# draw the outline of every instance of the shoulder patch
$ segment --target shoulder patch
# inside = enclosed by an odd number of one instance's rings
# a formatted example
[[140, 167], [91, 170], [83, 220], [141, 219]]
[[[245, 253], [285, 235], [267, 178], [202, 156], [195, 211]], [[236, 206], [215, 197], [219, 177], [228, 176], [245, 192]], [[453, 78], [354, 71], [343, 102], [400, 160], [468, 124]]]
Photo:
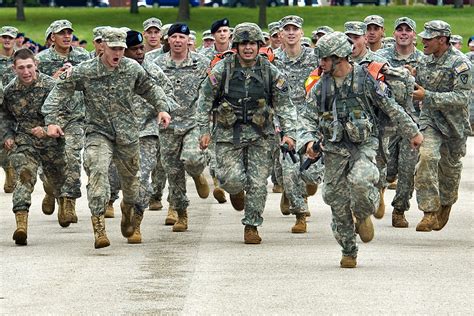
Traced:
[[470, 67], [469, 66], [466, 62], [464, 62], [462, 63], [455, 68], [456, 73], [459, 74], [465, 71], [469, 70]]
[[386, 96], [388, 93], [388, 88], [386, 84], [382, 81], [377, 81], [378, 87], [376, 90], [377, 94], [381, 95], [382, 96]]
[[286, 82], [284, 78], [281, 77], [277, 80], [276, 87], [281, 90], [285, 85], [285, 81]]
[[463, 84], [467, 84], [468, 80], [468, 75], [466, 74], [462, 74], [461, 76], [460, 74], [460, 79]]

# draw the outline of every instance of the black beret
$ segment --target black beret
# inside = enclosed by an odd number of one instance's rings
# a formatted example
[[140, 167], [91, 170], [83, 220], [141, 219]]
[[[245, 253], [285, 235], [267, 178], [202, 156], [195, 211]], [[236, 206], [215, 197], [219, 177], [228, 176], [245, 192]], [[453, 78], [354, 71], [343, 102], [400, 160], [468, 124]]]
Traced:
[[227, 18], [223, 18], [225, 19], [218, 20], [214, 22], [211, 26], [211, 34], [213, 34], [217, 32], [220, 27], [225, 26], [230, 27], [230, 23], [228, 19]]
[[127, 31], [126, 44], [128, 48], [141, 44], [143, 41], [143, 37], [141, 33], [133, 30]]
[[176, 23], [172, 25], [171, 25], [167, 33], [168, 37], [172, 37], [171, 36], [176, 33], [180, 33], [185, 35], [189, 35], [190, 34], [190, 30], [187, 24], [181, 23]]

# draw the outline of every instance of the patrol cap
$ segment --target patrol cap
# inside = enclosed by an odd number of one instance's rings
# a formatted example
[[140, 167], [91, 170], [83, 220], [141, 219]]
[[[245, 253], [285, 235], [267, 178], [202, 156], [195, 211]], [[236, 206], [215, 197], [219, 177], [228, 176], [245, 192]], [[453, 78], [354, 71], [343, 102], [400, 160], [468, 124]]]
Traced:
[[181, 23], [176, 23], [171, 25], [167, 33], [168, 37], [172, 36], [173, 34], [178, 33], [186, 35], [190, 35], [190, 30], [187, 24]]
[[205, 40], [209, 40], [207, 39], [214, 40], [214, 37], [212, 35], [210, 30], [207, 30], [203, 32], [202, 35], [202, 39]]
[[0, 36], [8, 36], [14, 39], [16, 38], [18, 33], [18, 29], [12, 26], [3, 26], [0, 30], [1, 33]]
[[54, 34], [58, 33], [63, 30], [65, 29], [69, 29], [72, 31], [74, 31], [73, 27], [71, 22], [67, 20], [57, 20], [53, 22], [51, 26], [52, 32]]
[[172, 24], [166, 24], [164, 25], [163, 25], [161, 30], [163, 35], [162, 39], [165, 40], [168, 38], [168, 31]]
[[458, 35], [452, 35], [450, 38], [450, 43], [453, 44], [458, 43], [462, 43], [463, 41], [463, 40], [462, 36]]
[[93, 39], [94, 41], [101, 40], [102, 38], [102, 31], [106, 28], [108, 27], [104, 26], [98, 26], [93, 29]]
[[49, 40], [47, 39], [51, 36], [52, 32], [52, 24], [49, 26], [48, 27], [45, 32], [45, 40]]
[[269, 40], [270, 38], [270, 36], [268, 32], [262, 32], [262, 34], [264, 38], [264, 39]]
[[197, 34], [195, 30], [190, 30], [190, 36], [192, 36], [196, 37]]
[[145, 32], [146, 31], [150, 28], [152, 27], [156, 27], [159, 30], [163, 29], [162, 28], [162, 24], [161, 20], [155, 17], [151, 17], [143, 22], [143, 27]]
[[421, 38], [427, 39], [431, 39], [440, 36], [450, 37], [451, 35], [451, 29], [449, 24], [441, 20], [431, 20], [433, 21], [426, 22], [424, 25], [424, 31], [418, 34]]
[[407, 17], [400, 17], [395, 21], [394, 28], [395, 29], [399, 26], [403, 24], [405, 24], [409, 26], [413, 31], [416, 31], [416, 22], [413, 20]]
[[129, 48], [143, 43], [143, 36], [140, 32], [132, 30], [131, 30], [127, 32], [126, 42], [127, 48]]
[[358, 21], [349, 21], [344, 24], [345, 33], [346, 35], [351, 34], [358, 35], [360, 36], [365, 34], [367, 30], [367, 26], [365, 23]]
[[306, 47], [310, 47], [311, 45], [311, 39], [308, 37], [302, 37], [301, 40], [301, 44]]
[[295, 15], [290, 15], [284, 17], [280, 20], [281, 28], [283, 28], [288, 25], [293, 25], [299, 28], [302, 28], [304, 20], [300, 17]]
[[113, 27], [109, 27], [109, 28], [104, 29], [102, 33], [102, 40], [110, 47], [120, 47], [127, 48], [126, 40], [127, 36], [126, 32], [118, 28]]
[[328, 26], [321, 26], [319, 27], [314, 31], [313, 32], [315, 35], [319, 33], [326, 34], [334, 32], [334, 29]]
[[281, 26], [280, 22], [271, 22], [268, 26], [270, 36], [272, 36], [279, 32], [281, 27]]
[[368, 26], [369, 24], [373, 24], [377, 25], [381, 27], [384, 27], [384, 21], [383, 17], [382, 17], [378, 15], [369, 15], [371, 16], [367, 16], [364, 20], [364, 23]]
[[227, 18], [223, 18], [225, 19], [218, 20], [212, 23], [210, 30], [212, 34], [216, 33], [220, 27], [230, 27], [230, 22]]

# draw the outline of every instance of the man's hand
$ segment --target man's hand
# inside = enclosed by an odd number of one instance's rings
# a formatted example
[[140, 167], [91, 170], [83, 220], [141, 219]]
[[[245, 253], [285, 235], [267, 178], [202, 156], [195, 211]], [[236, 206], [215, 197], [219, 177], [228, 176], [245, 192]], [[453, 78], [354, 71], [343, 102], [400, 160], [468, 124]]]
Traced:
[[8, 138], [10, 139], [6, 139], [4, 143], [4, 148], [8, 151], [12, 150], [14, 145], [14, 139], [12, 138]]
[[425, 95], [425, 89], [421, 86], [415, 83], [415, 90], [413, 92], [413, 99], [417, 101], [422, 101], [424, 99]]
[[[314, 160], [319, 157], [320, 153], [313, 150], [314, 141], [310, 141], [312, 142], [308, 142], [306, 146], [306, 154], [310, 159]], [[321, 149], [323, 149], [322, 144], [320, 145]]]
[[413, 66], [406, 64], [408, 65], [404, 65], [405, 68], [410, 71], [411, 75], [415, 77], [416, 75], [416, 68], [413, 67]]
[[211, 136], [208, 134], [206, 134], [201, 136], [199, 145], [201, 150], [203, 150], [207, 149], [211, 140]]
[[171, 116], [166, 112], [160, 112], [158, 115], [158, 123], [161, 124], [164, 129], [166, 129], [169, 125], [171, 120]]
[[31, 130], [31, 133], [36, 137], [41, 139], [47, 137], [47, 134], [43, 128], [44, 127], [37, 126]]
[[281, 145], [282, 144], [286, 143], [288, 146], [288, 150], [291, 151], [295, 149], [295, 142], [292, 138], [285, 136], [284, 135], [281, 141]]
[[410, 144], [411, 148], [415, 149], [419, 148], [422, 143], [424, 138], [422, 134], [421, 133], [417, 133], [410, 141]]
[[58, 138], [62, 136], [64, 136], [64, 132], [62, 131], [61, 127], [57, 125], [51, 124], [52, 125], [48, 125], [48, 129], [47, 134], [48, 136], [54, 138]]

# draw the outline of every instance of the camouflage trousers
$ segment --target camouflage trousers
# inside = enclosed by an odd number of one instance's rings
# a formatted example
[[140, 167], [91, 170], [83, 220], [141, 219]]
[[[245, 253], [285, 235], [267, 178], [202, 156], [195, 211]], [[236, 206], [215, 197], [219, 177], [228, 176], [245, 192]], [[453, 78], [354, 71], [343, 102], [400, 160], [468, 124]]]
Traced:
[[110, 196], [110, 188], [108, 176], [108, 172], [112, 159], [117, 169], [120, 181], [122, 185], [123, 201], [126, 203], [138, 206], [139, 186], [139, 171], [140, 167], [139, 162], [140, 156], [139, 140], [129, 144], [118, 144], [112, 141], [103, 135], [94, 133], [86, 136], [85, 142], [84, 159], [84, 168], [88, 176], [87, 193], [89, 206], [92, 215], [103, 215]]
[[231, 143], [223, 142], [216, 143], [216, 164], [217, 162], [216, 174], [222, 188], [230, 194], [236, 194], [244, 190], [246, 191], [244, 217], [242, 220], [242, 225], [260, 226], [263, 221], [262, 215], [264, 210], [267, 193], [267, 179], [270, 175], [272, 162], [272, 153], [274, 145], [274, 139], [270, 137], [265, 138], [261, 137], [256, 140], [236, 145]]
[[155, 168], [157, 163], [157, 153], [158, 136], [149, 135], [151, 136], [140, 137], [139, 141], [140, 145], [140, 179], [139, 202], [139, 207], [136, 211], [143, 214], [143, 212], [148, 206], [150, 198], [153, 192], [152, 187], [150, 181], [150, 177], [152, 172]]
[[422, 132], [424, 136], [424, 140], [419, 150], [420, 154], [419, 160], [416, 166], [415, 182], [416, 196], [419, 209], [425, 212], [437, 212], [441, 206], [451, 206], [458, 200], [458, 191], [462, 168], [461, 158], [466, 155], [466, 142], [467, 138], [449, 138], [442, 135], [438, 130], [428, 126]]
[[282, 166], [280, 162], [280, 147], [279, 142], [280, 144], [280, 139], [279, 135], [275, 135], [275, 141], [274, 150], [272, 154], [273, 166], [271, 174], [271, 180], [273, 184], [277, 184], [282, 185]]
[[354, 224], [352, 214], [358, 219], [364, 219], [374, 213], [380, 197], [376, 185], [379, 180], [379, 173], [376, 164], [375, 159], [378, 141], [373, 137], [372, 139], [358, 147], [359, 157], [355, 158], [326, 150], [324, 156], [325, 168], [322, 195], [325, 203], [331, 207], [332, 215], [332, 230], [337, 242], [341, 245], [343, 255], [348, 256], [356, 256], [358, 249], [356, 242], [356, 237]]
[[13, 193], [13, 212], [24, 210], [28, 211], [31, 204], [31, 195], [37, 180], [38, 169], [41, 168], [43, 173], [42, 179], [45, 187], [52, 188], [54, 197], [58, 198], [60, 195], [60, 190], [65, 180], [62, 171], [64, 167], [64, 161], [61, 155], [58, 155], [58, 151], [63, 150], [58, 146], [49, 146], [42, 148], [38, 148], [28, 145], [20, 145], [15, 147], [9, 156], [9, 158], [16, 172], [17, 180]]
[[156, 165], [152, 172], [151, 176], [152, 180], [152, 195], [153, 199], [158, 200], [162, 200], [163, 191], [165, 187], [166, 183], [167, 175], [163, 166], [161, 156], [161, 149], [160, 140], [161, 136], [157, 138], [157, 142]]
[[59, 141], [64, 141], [63, 149], [64, 147], [64, 153], [63, 151], [65, 166], [63, 171], [65, 178], [64, 184], [61, 189], [61, 196], [64, 197], [77, 198], [81, 197], [81, 168], [82, 166], [81, 153], [84, 143], [84, 123], [80, 121], [74, 121], [65, 126], [64, 131], [64, 138]]
[[184, 134], [175, 134], [173, 129], [165, 130], [160, 131], [161, 153], [163, 166], [168, 177], [169, 187], [169, 199], [170, 206], [177, 211], [184, 210], [189, 206], [189, 200], [186, 195], [186, 182], [185, 171], [192, 177], [200, 176], [207, 165], [208, 161], [208, 157], [207, 153], [199, 148], [199, 132], [198, 128], [192, 128]]
[[211, 140], [211, 141], [208, 148], [209, 160], [209, 170], [211, 177], [215, 178], [216, 176], [216, 171], [215, 173], [216, 167], [215, 146], [215, 143]]
[[[387, 134], [382, 137], [382, 142], [381, 147], [377, 149], [376, 160], [377, 167], [379, 172], [380, 176], [379, 180], [377, 184], [377, 188], [380, 190], [387, 187], [388, 183], [386, 179], [387, 177], [387, 160], [389, 156], [389, 151], [388, 149], [390, 140], [390, 136]], [[383, 153], [380, 151], [383, 150]]]
[[110, 196], [109, 200], [113, 202], [119, 199], [119, 192], [121, 188], [121, 185], [119, 177], [117, 168], [114, 163], [112, 160], [110, 166], [109, 164], [108, 177], [110, 188]]
[[394, 179], [398, 176], [398, 181], [395, 196], [391, 204], [396, 209], [399, 211], [408, 211], [410, 207], [410, 199], [412, 198], [414, 190], [414, 181], [415, 167], [418, 160], [419, 151], [412, 149], [408, 140], [403, 138], [399, 135], [390, 137], [389, 152], [389, 157], [387, 171], [387, 179]]

